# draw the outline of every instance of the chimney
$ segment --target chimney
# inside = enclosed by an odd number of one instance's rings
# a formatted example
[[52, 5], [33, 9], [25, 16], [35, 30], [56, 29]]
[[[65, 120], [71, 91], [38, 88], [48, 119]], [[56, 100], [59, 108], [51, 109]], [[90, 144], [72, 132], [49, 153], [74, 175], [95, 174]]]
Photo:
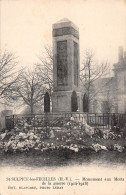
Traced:
[[119, 62], [122, 61], [123, 57], [123, 47], [121, 45], [118, 49], [118, 60]]

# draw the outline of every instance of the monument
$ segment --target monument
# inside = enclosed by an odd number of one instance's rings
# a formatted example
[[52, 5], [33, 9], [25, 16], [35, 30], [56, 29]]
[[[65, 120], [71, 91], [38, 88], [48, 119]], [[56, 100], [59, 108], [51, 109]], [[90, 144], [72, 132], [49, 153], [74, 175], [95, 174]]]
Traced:
[[53, 25], [53, 34], [52, 32], [53, 40], [53, 79], [54, 87], [53, 85], [52, 106], [52, 111], [55, 112], [71, 112], [82, 111], [82, 99], [80, 91], [80, 75], [79, 50], [79, 31], [78, 27], [69, 20], [67, 19], [63, 19]]

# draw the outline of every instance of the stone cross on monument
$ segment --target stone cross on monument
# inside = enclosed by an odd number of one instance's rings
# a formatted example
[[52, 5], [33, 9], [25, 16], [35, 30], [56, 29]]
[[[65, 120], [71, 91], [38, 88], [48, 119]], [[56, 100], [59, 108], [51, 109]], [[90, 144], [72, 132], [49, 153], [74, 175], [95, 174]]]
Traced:
[[82, 111], [82, 99], [80, 91], [80, 73], [79, 52], [79, 31], [78, 27], [69, 20], [67, 19], [63, 19], [53, 25], [53, 75], [53, 79], [54, 87], [53, 85], [52, 106], [52, 111], [55, 112], [76, 112], [77, 110]]

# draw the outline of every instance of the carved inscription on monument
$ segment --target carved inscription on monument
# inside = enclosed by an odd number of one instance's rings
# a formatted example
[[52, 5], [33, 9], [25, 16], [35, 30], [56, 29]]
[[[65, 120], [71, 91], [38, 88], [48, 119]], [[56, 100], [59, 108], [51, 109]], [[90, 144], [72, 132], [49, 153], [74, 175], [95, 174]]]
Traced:
[[66, 40], [64, 41], [58, 41], [57, 44], [57, 84], [60, 85], [67, 85], [68, 81], [68, 74], [67, 59], [67, 42]]
[[78, 86], [78, 44], [76, 42], [72, 42], [74, 43], [74, 85]]

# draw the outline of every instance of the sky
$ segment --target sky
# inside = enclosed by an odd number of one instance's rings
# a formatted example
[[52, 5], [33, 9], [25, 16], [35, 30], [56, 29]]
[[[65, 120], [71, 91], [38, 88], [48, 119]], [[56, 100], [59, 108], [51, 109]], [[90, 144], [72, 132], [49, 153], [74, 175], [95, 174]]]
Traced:
[[19, 66], [23, 66], [32, 68], [35, 63], [38, 62], [38, 56], [42, 55], [43, 48], [47, 45], [52, 45], [52, 25], [63, 18], [67, 18], [77, 25], [79, 27], [80, 41], [80, 47], [81, 61], [84, 54], [85, 49], [89, 49], [93, 50], [96, 59], [100, 61], [108, 60], [112, 68], [113, 63], [117, 62], [118, 58], [118, 47], [123, 46], [126, 51], [126, 0], [60, 0], [1, 0], [1, 11], [0, 40], [1, 50], [7, 49], [8, 50], [15, 53], [19, 60]]

